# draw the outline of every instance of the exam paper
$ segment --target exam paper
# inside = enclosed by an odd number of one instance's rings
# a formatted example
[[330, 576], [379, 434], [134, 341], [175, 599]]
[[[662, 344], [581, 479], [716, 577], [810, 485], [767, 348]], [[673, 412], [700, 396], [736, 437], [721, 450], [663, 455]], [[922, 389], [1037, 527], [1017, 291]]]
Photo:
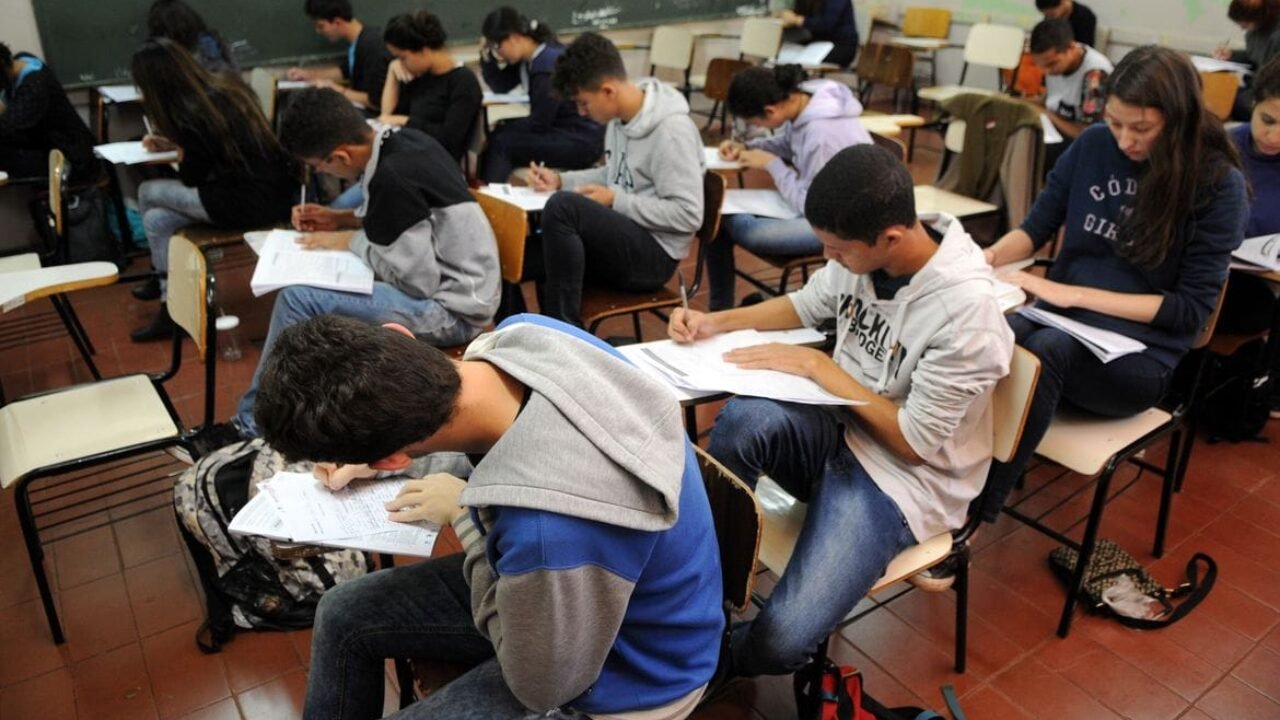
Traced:
[[722, 215], [745, 214], [778, 219], [793, 219], [801, 217], [801, 213], [792, 208], [776, 190], [748, 189], [730, 189], [726, 191], [721, 211]]
[[1092, 326], [1040, 308], [1026, 306], [1019, 309], [1018, 313], [1041, 325], [1057, 328], [1077, 339], [1105, 364], [1122, 356], [1143, 351], [1147, 347], [1144, 343], [1119, 333]]
[[817, 41], [804, 45], [796, 43], [785, 43], [780, 47], [777, 57], [777, 64], [798, 64], [804, 66], [810, 66], [821, 65], [826, 57], [834, 49], [834, 43], [827, 41]]
[[737, 160], [727, 160], [720, 157], [718, 147], [704, 147], [704, 156], [706, 169], [711, 171], [726, 170], [738, 170], [742, 167]]
[[141, 141], [126, 141], [95, 146], [94, 150], [95, 154], [113, 164], [128, 165], [175, 162], [179, 159], [178, 152], [174, 151], [156, 152], [148, 152]]
[[1060, 132], [1046, 113], [1041, 113], [1040, 117], [1043, 133], [1043, 141], [1046, 145], [1053, 144], [1060, 144], [1064, 142], [1064, 138]]
[[508, 104], [530, 104], [530, 98], [528, 94], [524, 92], [518, 92], [498, 93], [490, 91], [485, 91], [482, 97], [482, 104], [487, 106], [491, 105]]
[[266, 237], [259, 252], [259, 259], [250, 283], [253, 294], [257, 296], [291, 285], [302, 285], [367, 295], [372, 293], [374, 273], [358, 256], [348, 251], [330, 250], [307, 250], [296, 243], [301, 233], [287, 230], [273, 230]]
[[1232, 254], [1234, 258], [1259, 267], [1274, 271], [1280, 270], [1280, 234], [1246, 238]]
[[502, 183], [491, 183], [481, 189], [482, 193], [516, 205], [527, 212], [541, 212], [553, 193], [549, 191], [541, 192], [535, 191], [531, 188], [526, 186], [518, 186]]

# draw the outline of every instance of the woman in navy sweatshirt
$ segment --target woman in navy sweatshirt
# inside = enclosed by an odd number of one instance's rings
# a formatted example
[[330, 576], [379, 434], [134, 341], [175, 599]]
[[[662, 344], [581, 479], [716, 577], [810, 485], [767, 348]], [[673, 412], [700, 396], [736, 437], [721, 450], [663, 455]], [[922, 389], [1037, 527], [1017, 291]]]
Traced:
[[489, 135], [480, 164], [480, 177], [487, 182], [505, 182], [514, 169], [536, 162], [567, 170], [584, 169], [592, 166], [600, 159], [603, 149], [603, 127], [578, 113], [574, 103], [553, 97], [550, 77], [564, 48], [550, 27], [536, 19], [527, 18], [511, 7], [499, 7], [483, 20], [482, 33], [485, 43], [481, 51], [482, 76], [489, 88], [498, 93], [510, 92], [520, 87], [530, 95], [530, 113], [528, 117], [503, 122]]
[[849, 0], [796, 0], [794, 10], [783, 10], [780, 16], [785, 28], [796, 28], [808, 32], [808, 42], [821, 41], [833, 42], [834, 47], [825, 58], [824, 62], [847, 68], [857, 56], [859, 39], [853, 5]]
[[1037, 305], [1092, 326], [1114, 331], [1145, 343], [1146, 350], [1103, 363], [1072, 336], [1016, 315], [1009, 317], [1019, 343], [1041, 358], [1042, 371], [1021, 441], [1010, 464], [994, 464], [989, 479], [995, 490], [985, 510], [991, 520], [1046, 431], [1061, 400], [1100, 415], [1124, 417], [1154, 406], [1165, 393], [1176, 366], [1214, 309], [1228, 271], [1230, 254], [1241, 242], [1248, 213], [1246, 184], [1237, 155], [1219, 121], [1204, 108], [1198, 75], [1186, 56], [1172, 49], [1149, 46], [1133, 50], [1118, 64], [1109, 79], [1104, 125], [1083, 132], [1058, 162], [1022, 227], [1009, 233], [986, 251], [988, 260], [996, 266], [1027, 258], [1065, 228], [1059, 253], [1046, 278], [1019, 272], [1006, 277], [1037, 298]]

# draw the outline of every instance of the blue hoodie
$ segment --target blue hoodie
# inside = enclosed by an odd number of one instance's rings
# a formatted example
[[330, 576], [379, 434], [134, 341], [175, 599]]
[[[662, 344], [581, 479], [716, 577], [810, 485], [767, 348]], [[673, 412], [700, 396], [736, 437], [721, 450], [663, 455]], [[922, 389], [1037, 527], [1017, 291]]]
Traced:
[[1244, 237], [1252, 237], [1280, 233], [1280, 155], [1265, 155], [1258, 151], [1254, 144], [1249, 122], [1232, 129], [1229, 133], [1243, 160], [1247, 176], [1253, 191], [1253, 198]]

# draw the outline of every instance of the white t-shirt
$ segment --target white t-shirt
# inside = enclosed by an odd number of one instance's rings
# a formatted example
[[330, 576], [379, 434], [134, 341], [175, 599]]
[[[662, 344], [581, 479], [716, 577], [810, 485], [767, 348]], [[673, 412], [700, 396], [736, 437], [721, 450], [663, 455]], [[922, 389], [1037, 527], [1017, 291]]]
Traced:
[[1081, 64], [1074, 72], [1066, 75], [1045, 75], [1046, 91], [1045, 108], [1072, 122], [1092, 123], [1100, 118], [1105, 97], [1103, 86], [1105, 79], [1113, 70], [1113, 64], [1104, 54], [1087, 45], [1079, 44], [1085, 53]]

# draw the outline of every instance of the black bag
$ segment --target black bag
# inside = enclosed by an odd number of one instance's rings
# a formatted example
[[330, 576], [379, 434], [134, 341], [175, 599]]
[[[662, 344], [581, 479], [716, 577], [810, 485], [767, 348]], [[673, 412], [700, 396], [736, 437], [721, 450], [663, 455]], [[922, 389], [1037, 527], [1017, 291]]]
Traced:
[[1204, 398], [1203, 415], [1209, 442], [1226, 441], [1235, 443], [1243, 441], [1266, 442], [1261, 433], [1269, 418], [1273, 380], [1266, 364], [1266, 341], [1255, 340], [1239, 348], [1234, 354], [1219, 361], [1216, 371], [1210, 374], [1214, 384]]
[[[1084, 577], [1081, 599], [1091, 611], [1110, 615], [1126, 626], [1141, 629], [1155, 629], [1171, 625], [1184, 617], [1207, 597], [1215, 582], [1217, 573], [1216, 562], [1209, 556], [1202, 553], [1195, 553], [1185, 568], [1186, 581], [1175, 588], [1165, 588], [1149, 574], [1143, 565], [1124, 549], [1110, 540], [1098, 539]], [[1162, 610], [1156, 618], [1133, 617], [1117, 612], [1107, 600], [1107, 590], [1113, 586], [1126, 581], [1149, 601], [1159, 604]], [[1049, 562], [1052, 571], [1065, 584], [1069, 586], [1074, 576], [1079, 554], [1075, 548], [1063, 546], [1050, 551]], [[1181, 599], [1177, 606], [1170, 601]], [[1201, 564], [1205, 568], [1202, 576], [1200, 571]]]
[[[803, 720], [944, 720], [944, 716], [930, 710], [916, 707], [888, 708], [865, 693], [861, 671], [848, 666], [837, 666], [823, 655], [821, 664], [814, 660], [793, 675], [793, 687], [798, 719]], [[965, 720], [952, 685], [945, 685], [941, 691], [954, 720]]]
[[108, 199], [104, 190], [97, 187], [91, 187], [72, 193], [64, 193], [64, 234], [66, 242], [66, 262], [73, 263], [95, 261], [106, 261], [121, 264], [124, 259], [120, 245], [112, 231], [108, 219]]

